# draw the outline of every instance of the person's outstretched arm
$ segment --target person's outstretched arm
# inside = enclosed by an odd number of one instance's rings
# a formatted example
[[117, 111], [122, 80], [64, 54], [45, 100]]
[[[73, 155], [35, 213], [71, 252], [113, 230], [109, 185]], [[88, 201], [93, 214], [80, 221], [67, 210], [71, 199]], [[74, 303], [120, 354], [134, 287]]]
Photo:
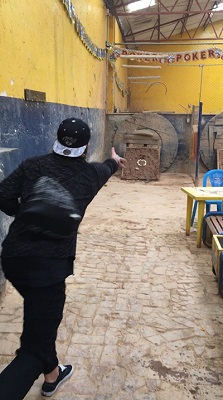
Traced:
[[114, 147], [112, 147], [111, 152], [111, 158], [110, 158], [106, 160], [102, 163], [93, 163], [97, 173], [98, 177], [99, 189], [104, 185], [113, 174], [117, 171], [119, 167], [121, 168], [125, 168], [126, 166], [126, 160], [118, 155], [116, 152]]
[[126, 162], [127, 162], [125, 158], [120, 157], [116, 152], [114, 147], [112, 147], [111, 152], [111, 158], [115, 160], [118, 164], [119, 167], [121, 168], [125, 168], [126, 166]]

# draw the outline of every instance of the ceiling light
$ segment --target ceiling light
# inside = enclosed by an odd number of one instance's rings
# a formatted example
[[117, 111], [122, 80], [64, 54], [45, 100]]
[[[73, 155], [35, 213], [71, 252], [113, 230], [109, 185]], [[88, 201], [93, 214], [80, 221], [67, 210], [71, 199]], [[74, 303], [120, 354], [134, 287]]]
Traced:
[[[217, 11], [223, 10], [223, 3], [222, 2], [217, 5], [216, 3], [213, 7], [212, 10], [216, 10], [214, 11], [218, 10]], [[134, 2], [133, 4], [135, 4]]]
[[127, 8], [129, 12], [132, 12], [149, 7], [155, 6], [156, 2], [155, 0], [140, 0], [138, 1], [137, 1], [128, 5]]

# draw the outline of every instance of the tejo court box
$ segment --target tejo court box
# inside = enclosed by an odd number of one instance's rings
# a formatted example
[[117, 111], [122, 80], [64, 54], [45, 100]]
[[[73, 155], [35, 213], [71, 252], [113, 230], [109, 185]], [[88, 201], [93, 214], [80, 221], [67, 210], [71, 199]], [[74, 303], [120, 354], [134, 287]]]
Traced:
[[159, 136], [154, 134], [153, 132], [147, 129], [148, 130], [140, 130], [134, 131], [134, 134], [129, 134], [125, 135], [126, 149], [124, 157], [127, 159], [127, 167], [124, 169], [122, 169], [122, 179], [132, 180], [130, 179], [153, 180], [159, 180], [160, 174], [160, 158], [161, 144]]

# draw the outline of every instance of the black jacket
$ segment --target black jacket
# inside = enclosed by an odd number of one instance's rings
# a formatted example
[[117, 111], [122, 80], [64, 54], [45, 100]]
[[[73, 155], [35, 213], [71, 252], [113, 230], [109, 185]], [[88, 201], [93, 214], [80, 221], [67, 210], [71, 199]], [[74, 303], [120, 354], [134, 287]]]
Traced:
[[[115, 160], [109, 159], [101, 163], [88, 163], [83, 157], [75, 158], [60, 156], [54, 153], [29, 159], [21, 163], [19, 167], [0, 183], [0, 209], [5, 213], [11, 216], [15, 216], [19, 212], [20, 202], [24, 203], [32, 191], [34, 184], [40, 176], [47, 176], [55, 179], [63, 185], [72, 195], [81, 213], [82, 219], [87, 207], [97, 193], [108, 180], [118, 169], [118, 165]], [[6, 258], [13, 257], [38, 257], [63, 259], [67, 257], [71, 257], [75, 258], [77, 234], [69, 237], [49, 238], [43, 237], [27, 230], [25, 225], [15, 218], [10, 226], [8, 234], [2, 244], [2, 257]]]

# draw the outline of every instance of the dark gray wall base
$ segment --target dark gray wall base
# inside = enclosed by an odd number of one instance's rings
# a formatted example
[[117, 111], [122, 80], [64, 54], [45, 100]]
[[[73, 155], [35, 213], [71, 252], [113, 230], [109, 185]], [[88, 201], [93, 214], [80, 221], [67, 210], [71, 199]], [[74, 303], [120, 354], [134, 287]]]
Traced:
[[47, 153], [52, 149], [58, 127], [61, 121], [67, 118], [74, 117], [83, 119], [89, 126], [91, 130], [91, 142], [89, 150], [89, 158], [94, 157], [94, 159], [101, 160], [104, 154], [105, 111], [97, 109], [83, 108], [60, 104], [35, 102], [25, 101], [26, 100], [4, 97], [0, 97], [0, 143], [1, 147], [18, 148], [18, 160], [19, 162], [29, 157]]

